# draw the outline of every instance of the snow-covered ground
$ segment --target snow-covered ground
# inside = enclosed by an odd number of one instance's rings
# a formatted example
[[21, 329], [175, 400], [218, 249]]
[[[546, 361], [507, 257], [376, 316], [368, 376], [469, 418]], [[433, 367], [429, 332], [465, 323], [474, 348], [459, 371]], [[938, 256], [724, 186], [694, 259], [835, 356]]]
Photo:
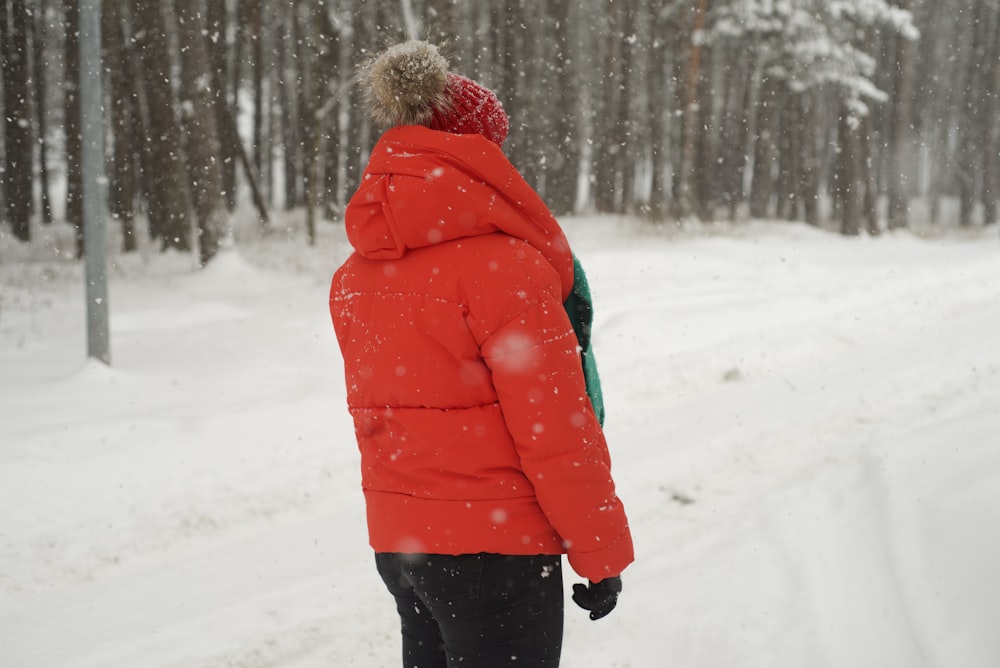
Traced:
[[[994, 230], [919, 237], [909, 232], [850, 240], [798, 224], [768, 223], [657, 230], [628, 219], [575, 218], [564, 224], [588, 270], [598, 310], [594, 343], [605, 386], [609, 437], [620, 493], [629, 511], [638, 552], [617, 611], [596, 623], [569, 602], [563, 666], [569, 667], [992, 668], [1000, 664], [1000, 342], [1000, 243]], [[299, 232], [245, 240], [202, 272], [179, 254], [114, 255], [110, 286], [112, 367], [85, 361], [83, 279], [80, 265], [51, 255], [70, 246], [64, 233], [26, 250], [0, 239], [0, 666], [7, 668], [92, 668], [398, 666], [397, 621], [366, 544], [355, 442], [344, 405], [341, 365], [327, 311], [327, 278], [347, 253], [340, 226], [324, 224], [318, 248], [306, 248]]]

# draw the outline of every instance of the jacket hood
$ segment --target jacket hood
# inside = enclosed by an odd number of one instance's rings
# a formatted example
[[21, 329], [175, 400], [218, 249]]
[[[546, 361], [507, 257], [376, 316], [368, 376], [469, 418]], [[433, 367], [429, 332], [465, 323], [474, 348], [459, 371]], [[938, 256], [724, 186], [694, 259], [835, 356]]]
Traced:
[[560, 274], [564, 299], [569, 295], [574, 279], [573, 257], [563, 231], [545, 204], [493, 142], [477, 134], [455, 134], [432, 130], [422, 126], [398, 126], [385, 132], [374, 147], [360, 185], [345, 210], [345, 226], [348, 239], [356, 252], [367, 258], [389, 260], [401, 258], [407, 251], [463, 238], [501, 232], [525, 241], [538, 250]]

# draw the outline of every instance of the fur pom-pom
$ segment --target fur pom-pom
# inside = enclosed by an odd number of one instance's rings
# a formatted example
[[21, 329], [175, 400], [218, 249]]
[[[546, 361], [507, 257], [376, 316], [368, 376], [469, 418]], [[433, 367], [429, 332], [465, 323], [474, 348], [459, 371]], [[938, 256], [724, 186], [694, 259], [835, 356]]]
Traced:
[[448, 83], [448, 63], [435, 46], [423, 41], [412, 40], [390, 47], [365, 66], [362, 73], [366, 101], [372, 121], [383, 129], [399, 125], [426, 125], [435, 112], [445, 112], [449, 106]]

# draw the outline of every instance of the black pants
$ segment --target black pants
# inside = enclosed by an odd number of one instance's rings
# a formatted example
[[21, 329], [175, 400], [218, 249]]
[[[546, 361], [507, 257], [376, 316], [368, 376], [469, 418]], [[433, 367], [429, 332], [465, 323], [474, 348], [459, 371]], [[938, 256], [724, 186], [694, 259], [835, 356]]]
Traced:
[[557, 668], [560, 659], [563, 629], [563, 597], [561, 557], [557, 555], [515, 556], [490, 554], [448, 555], [378, 553], [375, 558], [378, 571], [395, 600], [401, 623], [404, 668], [510, 668]]

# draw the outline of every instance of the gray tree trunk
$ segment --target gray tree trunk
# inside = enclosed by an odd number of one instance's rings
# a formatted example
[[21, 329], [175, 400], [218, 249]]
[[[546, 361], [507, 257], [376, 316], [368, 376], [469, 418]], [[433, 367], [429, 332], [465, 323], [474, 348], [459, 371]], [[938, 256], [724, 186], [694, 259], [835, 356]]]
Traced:
[[698, 138], [701, 133], [698, 124], [700, 116], [699, 109], [701, 103], [699, 95], [699, 83], [702, 76], [702, 65], [703, 45], [693, 37], [704, 28], [708, 4], [707, 0], [697, 0], [692, 17], [692, 27], [689, 33], [691, 43], [686, 71], [683, 117], [683, 138], [677, 198], [678, 216], [684, 218], [699, 213], [697, 186], [696, 182], [698, 165]]
[[63, 123], [65, 139], [66, 196], [65, 203], [65, 221], [75, 229], [77, 257], [83, 257], [82, 177], [81, 170], [81, 116], [79, 93], [80, 66], [79, 61], [79, 12], [77, 0], [63, 0], [65, 38], [64, 43], [63, 100]]
[[180, 123], [177, 116], [173, 90], [172, 62], [164, 16], [159, 0], [134, 0], [133, 20], [142, 31], [136, 31], [136, 40], [144, 68], [149, 130], [147, 142], [150, 160], [145, 173], [149, 189], [149, 214], [151, 231], [159, 235], [162, 249], [191, 250], [190, 227], [190, 197], [187, 186], [188, 178], [183, 158]]
[[750, 217], [755, 218], [764, 218], [768, 216], [774, 188], [774, 168], [777, 155], [778, 111], [779, 88], [777, 82], [766, 75], [761, 85], [761, 92], [757, 107], [756, 138], [750, 195]]
[[816, 131], [817, 117], [816, 104], [817, 106], [816, 94], [813, 90], [800, 95], [800, 108], [802, 132], [801, 151], [802, 149], [800, 191], [799, 199], [802, 203], [805, 221], [811, 225], [816, 226], [820, 224], [819, 208], [821, 159], [817, 145]]
[[247, 0], [248, 20], [246, 35], [250, 42], [249, 55], [253, 97], [252, 114], [252, 133], [251, 148], [253, 163], [258, 179], [258, 184], [266, 201], [271, 202], [270, 173], [270, 157], [267, 148], [267, 140], [264, 130], [269, 110], [264, 103], [264, 87], [265, 73], [264, 50], [265, 35], [264, 28], [264, 16], [265, 10], [262, 0]]
[[[908, 219], [910, 188], [908, 176], [911, 168], [911, 109], [913, 90], [913, 56], [915, 45], [903, 36], [896, 36], [896, 48], [895, 69], [893, 78], [890, 140], [889, 145], [888, 202], [888, 229], [904, 228], [908, 226]], [[912, 0], [896, 0], [896, 7], [908, 11], [912, 9]]]
[[875, 162], [874, 153], [873, 126], [874, 122], [870, 114], [861, 119], [860, 145], [861, 151], [857, 164], [860, 175], [863, 195], [862, 202], [864, 219], [868, 233], [873, 236], [879, 235], [881, 231], [879, 225], [877, 205], [878, 195], [878, 186], [876, 170], [873, 166]]
[[45, 48], [48, 5], [47, 0], [37, 0], [38, 4], [32, 20], [33, 68], [35, 111], [38, 151], [40, 202], [41, 223], [48, 224], [54, 221], [50, 191], [48, 157], [47, 117], [49, 108], [46, 95], [49, 78], [47, 71], [46, 52]]
[[[647, 113], [649, 120], [649, 143], [651, 166], [651, 186], [648, 207], [649, 218], [655, 222], [663, 221], [669, 213], [670, 205], [668, 174], [669, 157], [667, 151], [666, 121], [664, 107], [667, 96], [667, 52], [664, 39], [654, 39], [650, 49], [650, 68], [647, 79], [648, 92], [647, 101]], [[663, 35], [668, 29], [668, 22], [662, 19], [662, 12], [654, 12], [652, 19], [652, 33], [657, 36]]]
[[993, 16], [992, 41], [992, 55], [987, 61], [990, 65], [985, 73], [986, 90], [984, 94], [984, 104], [985, 140], [983, 146], [983, 190], [982, 199], [984, 211], [984, 224], [989, 225], [1000, 223], [1000, 157], [1000, 34], [1000, 6]]
[[[9, 0], [10, 21], [4, 21], [2, 56], [4, 136], [3, 191], [4, 217], [10, 223], [13, 234], [18, 239], [25, 242], [30, 240], [31, 232], [33, 156], [29, 77], [29, 18], [25, 0]], [[8, 8], [0, 3], [0, 7], [6, 15]]]
[[[227, 3], [219, 0], [209, 0], [206, 4], [206, 35], [213, 80], [212, 90], [214, 111], [216, 118], [216, 127], [220, 131], [220, 141], [230, 113], [230, 96], [226, 83], [228, 79], [228, 43], [227, 36], [229, 25], [227, 7]], [[227, 206], [231, 212], [237, 204], [236, 167], [239, 157], [232, 142], [222, 140], [219, 157]]]
[[619, 210], [621, 183], [615, 167], [620, 153], [623, 149], [620, 143], [621, 123], [619, 113], [621, 46], [620, 32], [623, 21], [621, 15], [622, 3], [609, 3], [604, 10], [602, 30], [615, 37], [600, 45], [599, 75], [596, 79], [596, 85], [593, 117], [594, 121], [592, 182], [594, 203], [598, 211], [609, 212]]
[[971, 48], [964, 76], [964, 86], [962, 94], [959, 158], [957, 173], [959, 196], [959, 224], [965, 226], [971, 225], [982, 178], [982, 148], [987, 142], [985, 130], [987, 123], [984, 113], [984, 65], [988, 59], [991, 21], [991, 0], [975, 0]]
[[181, 72], [180, 85], [182, 116], [186, 133], [186, 151], [191, 187], [191, 195], [198, 232], [199, 257], [202, 265], [206, 264], [217, 254], [221, 242], [228, 233], [228, 214], [223, 194], [224, 188], [219, 158], [221, 153], [216, 121], [209, 53], [205, 39], [205, 19], [200, 10], [200, 0], [175, 0], [175, 9], [181, 54]]
[[110, 132], [107, 140], [111, 145], [111, 153], [108, 195], [108, 211], [121, 224], [122, 238], [122, 251], [129, 252], [137, 249], [134, 224], [135, 176], [135, 165], [133, 147], [131, 92], [126, 84], [126, 76], [123, 69], [126, 60], [120, 12], [119, 0], [104, 0], [102, 11], [102, 34], [104, 45], [104, 64], [110, 96]]
[[862, 145], [861, 136], [863, 121], [851, 110], [844, 107], [841, 113], [839, 127], [840, 161], [840, 181], [838, 194], [841, 200], [841, 233], [848, 236], [860, 235], [862, 223], [865, 185], [861, 168], [862, 156]]

